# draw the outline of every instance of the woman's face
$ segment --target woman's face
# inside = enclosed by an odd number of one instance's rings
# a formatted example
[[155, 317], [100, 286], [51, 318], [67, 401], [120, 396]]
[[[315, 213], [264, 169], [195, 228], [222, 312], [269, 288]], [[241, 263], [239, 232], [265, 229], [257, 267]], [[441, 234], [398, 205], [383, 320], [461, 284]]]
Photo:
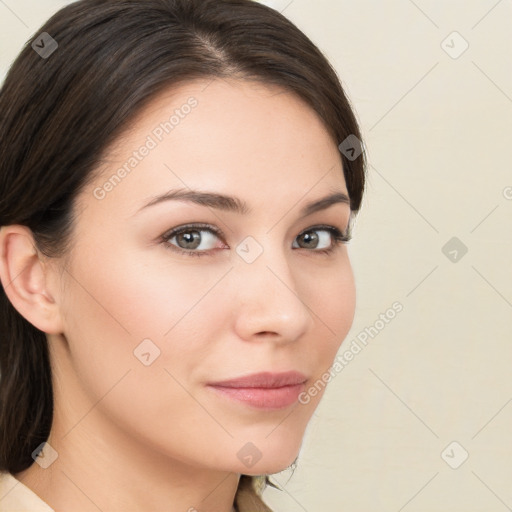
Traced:
[[[73, 437], [92, 432], [97, 440], [104, 434], [144, 447], [144, 451], [195, 465], [248, 474], [274, 473], [289, 466], [297, 456], [306, 426], [320, 400], [325, 385], [321, 378], [331, 364], [352, 323], [355, 304], [354, 283], [346, 245], [337, 243], [330, 226], [346, 234], [350, 213], [339, 151], [316, 114], [292, 93], [257, 83], [218, 80], [190, 82], [154, 100], [107, 156], [100, 174], [78, 197], [72, 245], [66, 259], [61, 260], [59, 304], [64, 336], [49, 335], [54, 368], [56, 406], [54, 428]], [[262, 372], [279, 373], [293, 371], [303, 373], [306, 383], [278, 390], [220, 389], [209, 384]], [[298, 401], [298, 394], [319, 382], [320, 393]], [[317, 202], [333, 194], [340, 194], [335, 202]], [[162, 198], [175, 190], [190, 196]], [[210, 194], [192, 200], [192, 191]], [[176, 228], [202, 223], [173, 233]], [[319, 203], [307, 213], [304, 208]]]

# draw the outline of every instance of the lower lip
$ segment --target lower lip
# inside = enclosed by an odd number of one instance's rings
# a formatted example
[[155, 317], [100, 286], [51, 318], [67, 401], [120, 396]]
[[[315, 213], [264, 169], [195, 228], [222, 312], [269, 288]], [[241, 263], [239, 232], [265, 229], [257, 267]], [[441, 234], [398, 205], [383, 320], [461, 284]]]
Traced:
[[305, 388], [304, 384], [299, 384], [274, 388], [235, 388], [210, 385], [210, 387], [225, 396], [236, 401], [242, 402], [259, 409], [279, 409], [287, 407], [296, 402], [301, 392]]

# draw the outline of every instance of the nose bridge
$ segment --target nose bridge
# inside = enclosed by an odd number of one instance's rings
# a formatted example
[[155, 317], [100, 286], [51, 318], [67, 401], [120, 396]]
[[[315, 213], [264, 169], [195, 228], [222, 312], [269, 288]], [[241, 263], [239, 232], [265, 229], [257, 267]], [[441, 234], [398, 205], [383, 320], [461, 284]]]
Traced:
[[240, 257], [234, 270], [234, 277], [237, 281], [237, 306], [236, 326], [240, 336], [247, 339], [262, 333], [267, 334], [271, 333], [286, 341], [292, 341], [300, 337], [312, 324], [311, 312], [305, 304], [289, 262], [283, 249], [275, 243], [272, 247], [268, 238], [265, 246], [252, 240], [243, 240], [237, 249]]

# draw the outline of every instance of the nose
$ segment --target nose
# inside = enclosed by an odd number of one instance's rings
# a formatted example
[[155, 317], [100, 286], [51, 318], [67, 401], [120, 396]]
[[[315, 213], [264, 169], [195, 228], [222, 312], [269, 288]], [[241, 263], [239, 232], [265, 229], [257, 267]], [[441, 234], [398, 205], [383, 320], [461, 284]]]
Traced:
[[[267, 248], [256, 260], [251, 263], [240, 260], [236, 264], [231, 277], [234, 281], [233, 285], [236, 290], [233, 311], [235, 318], [235, 329], [237, 334], [242, 340], [255, 341], [266, 339], [281, 343], [293, 342], [305, 334], [314, 324], [313, 313], [302, 297], [306, 286], [311, 286], [306, 275], [297, 270], [293, 272], [282, 251], [274, 250], [272, 253]], [[300, 277], [302, 282], [297, 282]]]

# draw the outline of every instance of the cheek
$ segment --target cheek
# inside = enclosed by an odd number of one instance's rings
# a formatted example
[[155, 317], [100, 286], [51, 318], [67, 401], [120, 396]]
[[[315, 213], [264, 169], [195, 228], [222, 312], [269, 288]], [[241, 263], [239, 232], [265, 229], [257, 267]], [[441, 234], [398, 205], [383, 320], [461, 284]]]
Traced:
[[[87, 400], [77, 402], [77, 421], [91, 408], [90, 403], [97, 404], [85, 421], [91, 421], [99, 412], [123, 429], [127, 430], [164, 451], [193, 453], [206, 447], [189, 447], [191, 440], [204, 438], [205, 411], [189, 393], [195, 396], [198, 390], [195, 386], [201, 361], [212, 351], [212, 338], [219, 337], [214, 326], [219, 324], [218, 310], [230, 311], [217, 303], [214, 287], [227, 269], [204, 272], [197, 265], [186, 273], [183, 266], [175, 263], [146, 266], [137, 258], [111, 254], [109, 259], [93, 264], [93, 254], [83, 252], [70, 269], [72, 276], [67, 287], [65, 317], [71, 371], [67, 379], [76, 379]], [[145, 353], [149, 354], [150, 364], [144, 365]]]
[[214, 340], [227, 338], [219, 326], [226, 328], [225, 316], [231, 309], [219, 301], [219, 292], [223, 284], [222, 277], [230, 267], [198, 264], [177, 260], [158, 248], [153, 251], [115, 251], [115, 247], [109, 247], [108, 258], [85, 249], [96, 245], [87, 243], [72, 263], [65, 310], [66, 332], [71, 348], [72, 364], [84, 385], [99, 397], [130, 369], [140, 375], [138, 392], [142, 390], [167, 389], [166, 398], [183, 395], [183, 389], [171, 378], [170, 373], [180, 382], [191, 381], [200, 373], [198, 362], [204, 360], [216, 347]]
[[317, 286], [309, 286], [309, 300], [308, 304], [319, 325], [325, 338], [329, 340], [329, 345], [337, 350], [348, 333], [352, 325], [355, 311], [356, 294], [354, 277], [348, 256], [345, 252], [338, 266], [325, 270], [316, 278]]
[[71, 280], [64, 313], [71, 333], [77, 333], [80, 338], [88, 338], [91, 347], [96, 345], [115, 359], [121, 358], [125, 363], [132, 363], [133, 351], [144, 339], [151, 339], [162, 351], [174, 349], [169, 342], [179, 332], [177, 351], [188, 350], [187, 337], [194, 336], [200, 326], [197, 320], [197, 312], [205, 309], [207, 301], [202, 302], [222, 276], [225, 269], [214, 270], [197, 265], [191, 266], [160, 257], [155, 262], [142, 253], [120, 254], [110, 252], [109, 257], [94, 262], [95, 254], [82, 253], [71, 269]]
[[346, 253], [339, 266], [328, 271], [318, 280], [319, 286], [311, 287], [308, 305], [312, 310], [315, 317], [316, 332], [311, 337], [307, 360], [315, 363], [311, 366], [313, 375], [306, 390], [300, 398], [301, 405], [312, 414], [324, 394], [328, 382], [327, 378], [335, 361], [336, 356], [352, 325], [355, 311], [356, 293], [354, 277], [348, 256]]

